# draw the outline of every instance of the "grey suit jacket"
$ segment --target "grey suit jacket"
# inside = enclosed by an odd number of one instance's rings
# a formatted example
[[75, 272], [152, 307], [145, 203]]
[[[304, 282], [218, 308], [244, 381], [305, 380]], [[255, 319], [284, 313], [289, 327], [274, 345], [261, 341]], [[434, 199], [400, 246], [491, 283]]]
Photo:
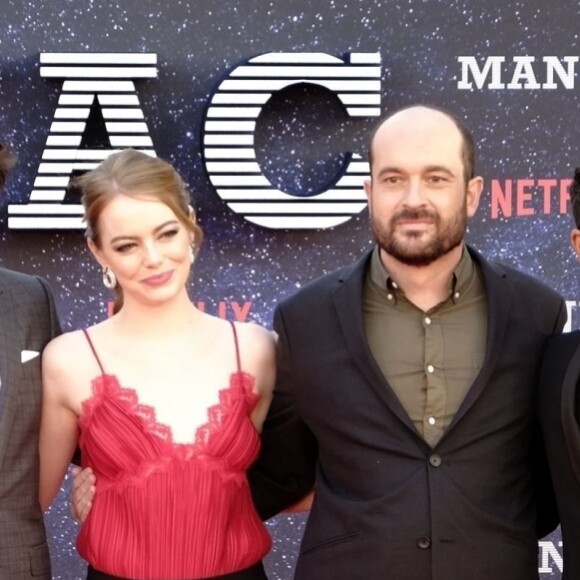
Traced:
[[51, 580], [50, 564], [41, 508], [38, 499], [38, 438], [41, 404], [41, 357], [32, 353], [40, 353], [48, 341], [60, 332], [52, 296], [45, 282], [39, 278], [0, 268], [0, 524], [0, 578], [13, 580], [44, 579]]

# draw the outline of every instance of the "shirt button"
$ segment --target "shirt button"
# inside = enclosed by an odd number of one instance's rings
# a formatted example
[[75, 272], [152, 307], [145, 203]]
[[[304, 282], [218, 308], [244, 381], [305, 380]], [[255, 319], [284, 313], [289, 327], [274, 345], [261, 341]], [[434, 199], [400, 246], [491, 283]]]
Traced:
[[429, 462], [432, 467], [439, 467], [442, 463], [442, 458], [438, 454], [434, 454], [429, 457]]
[[435, 425], [436, 421], [435, 417], [429, 417], [428, 419], [428, 423], [431, 425]]
[[431, 323], [431, 319], [429, 317], [425, 317], [424, 322], [426, 325], [430, 325]]
[[422, 549], [427, 549], [430, 547], [431, 543], [431, 539], [427, 536], [423, 536], [418, 538], [417, 542], [417, 546]]
[[428, 365], [427, 368], [428, 373], [433, 373], [435, 369], [434, 369], [433, 365]]

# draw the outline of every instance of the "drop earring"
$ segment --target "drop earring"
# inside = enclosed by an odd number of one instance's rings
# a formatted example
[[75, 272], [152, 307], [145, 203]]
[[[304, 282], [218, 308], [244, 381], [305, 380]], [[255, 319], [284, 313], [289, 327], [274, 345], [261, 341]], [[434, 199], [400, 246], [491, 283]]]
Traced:
[[114, 289], [117, 284], [117, 280], [115, 275], [113, 271], [109, 268], [105, 267], [102, 274], [102, 278], [104, 286], [109, 289]]

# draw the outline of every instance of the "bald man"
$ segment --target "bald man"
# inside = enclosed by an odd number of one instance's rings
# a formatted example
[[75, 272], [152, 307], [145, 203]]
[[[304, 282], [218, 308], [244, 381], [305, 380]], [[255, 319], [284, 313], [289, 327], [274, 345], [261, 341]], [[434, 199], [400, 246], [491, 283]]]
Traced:
[[365, 183], [375, 247], [354, 264], [317, 280], [278, 306], [273, 324], [279, 336], [278, 380], [274, 398], [263, 432], [263, 453], [250, 474], [255, 501], [263, 517], [270, 517], [315, 487], [315, 498], [303, 538], [295, 574], [297, 580], [528, 580], [538, 578], [537, 538], [557, 526], [557, 514], [550, 512], [552, 495], [543, 465], [543, 451], [533, 412], [533, 393], [541, 355], [547, 338], [561, 332], [567, 316], [563, 299], [538, 281], [511, 268], [487, 261], [464, 241], [467, 221], [477, 212], [484, 181], [474, 172], [474, 140], [461, 121], [447, 112], [431, 107], [411, 106], [380, 121], [369, 142], [370, 179]]

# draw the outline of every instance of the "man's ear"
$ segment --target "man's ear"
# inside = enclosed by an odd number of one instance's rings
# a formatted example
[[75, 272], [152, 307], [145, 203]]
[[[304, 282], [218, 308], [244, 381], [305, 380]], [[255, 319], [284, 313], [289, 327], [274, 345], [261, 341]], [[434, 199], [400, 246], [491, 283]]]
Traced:
[[571, 232], [570, 236], [571, 244], [578, 258], [580, 258], [580, 229], [574, 228]]
[[367, 197], [367, 201], [370, 208], [371, 202], [372, 183], [372, 179], [365, 179], [364, 182], [364, 189]]
[[474, 216], [478, 208], [484, 184], [483, 178], [479, 176], [474, 177], [468, 182], [466, 195], [467, 195], [466, 203], [467, 209], [467, 217], [470, 218]]

